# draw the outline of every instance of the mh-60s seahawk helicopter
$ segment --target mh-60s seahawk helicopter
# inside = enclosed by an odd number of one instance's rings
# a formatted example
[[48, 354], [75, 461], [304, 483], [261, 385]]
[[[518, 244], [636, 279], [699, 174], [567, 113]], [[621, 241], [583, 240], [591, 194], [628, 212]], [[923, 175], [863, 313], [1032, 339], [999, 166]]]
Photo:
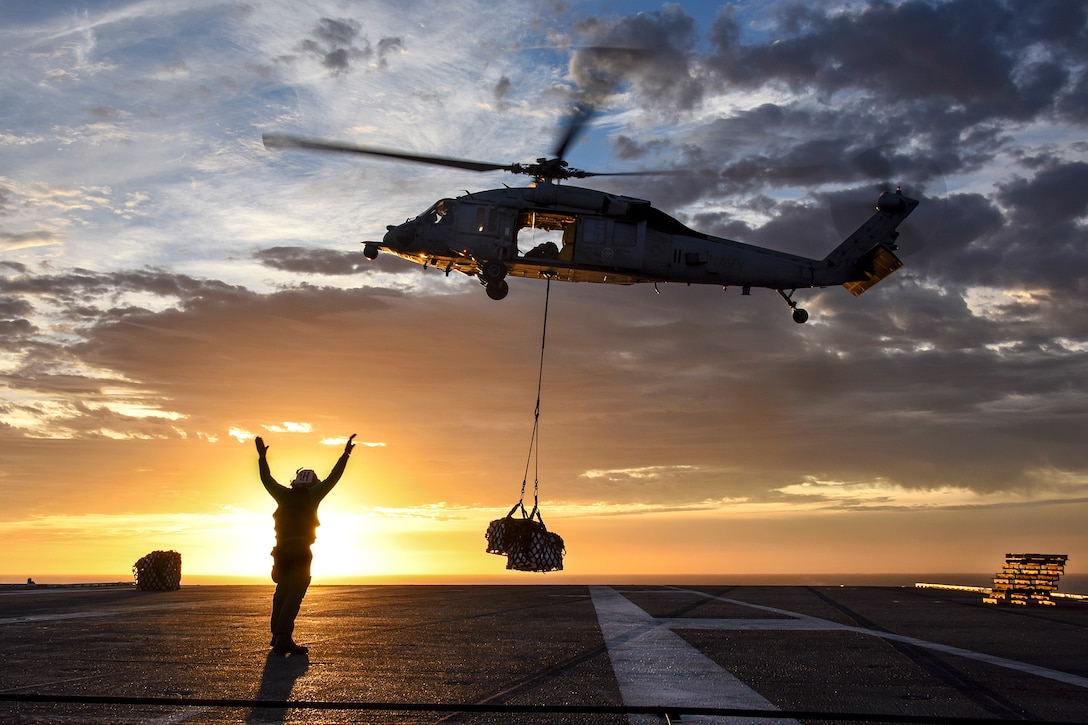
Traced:
[[[509, 291], [507, 276], [595, 283], [624, 284], [671, 282], [740, 287], [746, 296], [753, 287], [774, 289], [787, 302], [797, 323], [806, 322], [809, 314], [791, 298], [797, 289], [841, 285], [858, 296], [903, 266], [896, 254], [897, 228], [919, 203], [897, 190], [880, 193], [874, 214], [823, 259], [811, 259], [694, 231], [645, 200], [558, 183], [570, 179], [674, 172], [594, 173], [571, 168], [563, 157], [590, 114], [579, 108], [551, 158], [541, 158], [530, 164], [502, 164], [416, 154], [274, 134], [264, 134], [264, 146], [360, 154], [481, 172], [504, 171], [532, 176], [535, 183], [528, 187], [487, 190], [439, 200], [420, 215], [399, 225], [389, 225], [382, 241], [364, 241], [364, 255], [372, 260], [383, 250], [420, 265], [477, 277], [491, 299], [502, 300]], [[525, 229], [551, 233], [554, 237], [521, 252], [518, 237]]]

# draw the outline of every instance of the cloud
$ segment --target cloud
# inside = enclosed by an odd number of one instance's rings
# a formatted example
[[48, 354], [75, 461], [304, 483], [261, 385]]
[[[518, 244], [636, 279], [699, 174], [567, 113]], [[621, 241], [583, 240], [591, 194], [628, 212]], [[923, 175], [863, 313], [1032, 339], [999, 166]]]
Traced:
[[11, 251], [35, 247], [54, 245], [60, 243], [57, 233], [46, 231], [34, 231], [17, 233], [5, 232], [0, 232], [0, 248]]
[[404, 39], [397, 37], [384, 37], [378, 40], [376, 51], [366, 36], [362, 36], [362, 26], [358, 21], [348, 18], [339, 19], [321, 18], [315, 26], [310, 37], [300, 42], [298, 48], [303, 53], [320, 61], [322, 65], [335, 75], [350, 73], [358, 62], [368, 64], [373, 61], [379, 69], [387, 67], [389, 54], [404, 51]]
[[704, 92], [702, 77], [694, 71], [691, 56], [698, 36], [694, 21], [677, 5], [666, 5], [662, 10], [625, 17], [587, 19], [575, 25], [573, 30], [586, 44], [571, 53], [570, 76], [589, 102], [598, 103], [621, 84], [631, 84], [648, 104], [669, 106], [682, 110], [689, 110], [701, 100]]
[[304, 434], [312, 432], [313, 427], [310, 423], [285, 422], [281, 424], [268, 425], [264, 426], [268, 431], [275, 433], [295, 433]]
[[1010, 209], [1012, 220], [1023, 227], [1039, 229], [1065, 236], [1071, 232], [1075, 233], [1074, 229], [1061, 229], [1062, 226], [1085, 221], [1088, 214], [1088, 199], [1078, 191], [1088, 182], [1088, 162], [1055, 163], [1039, 170], [1032, 179], [1019, 178], [999, 186], [999, 201]]
[[495, 85], [493, 91], [494, 96], [497, 101], [502, 101], [513, 91], [513, 84], [509, 77], [504, 74]]
[[271, 268], [295, 273], [329, 275], [362, 274], [370, 273], [387, 267], [385, 258], [379, 265], [365, 258], [362, 252], [339, 252], [332, 250], [320, 250], [298, 247], [272, 247], [254, 252], [254, 257], [263, 264]]
[[[832, 93], [859, 88], [898, 104], [943, 97], [980, 113], [1018, 118], [1036, 112], [1053, 101], [1055, 91], [1063, 87], [1056, 64], [1083, 41], [1072, 28], [1084, 28], [1085, 8], [1018, 2], [997, 6], [980, 18], [977, 4], [970, 0], [936, 3], [915, 0], [893, 5], [877, 2], [854, 13], [827, 14], [823, 9], [786, 5], [776, 27], [786, 36], [764, 44], [745, 44], [736, 20], [729, 11], [720, 15], [709, 35], [716, 49], [709, 66], [727, 83], [751, 87], [773, 82]], [[1036, 45], [1031, 62], [1019, 54], [1021, 48]]]
[[[389, 507], [364, 507], [360, 514], [366, 518], [379, 519], [416, 519], [441, 522], [478, 519], [482, 516], [478, 508], [467, 506], [452, 506], [443, 501], [435, 503], [423, 504], [417, 506], [397, 508]], [[494, 513], [490, 508], [487, 512]]]

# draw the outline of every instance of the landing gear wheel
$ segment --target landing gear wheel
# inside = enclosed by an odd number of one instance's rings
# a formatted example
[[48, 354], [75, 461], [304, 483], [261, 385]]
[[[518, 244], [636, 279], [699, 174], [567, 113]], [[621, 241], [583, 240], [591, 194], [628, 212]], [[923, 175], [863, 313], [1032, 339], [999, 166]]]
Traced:
[[507, 274], [507, 266], [500, 260], [487, 260], [480, 265], [480, 277], [489, 287], [503, 281]]
[[799, 308], [794, 308], [792, 315], [793, 319], [796, 323], [801, 324], [805, 323], [808, 319], [809, 315], [805, 309]]
[[485, 289], [488, 297], [494, 300], [501, 300], [505, 298], [509, 291], [509, 284], [504, 280], [495, 283], [487, 284]]

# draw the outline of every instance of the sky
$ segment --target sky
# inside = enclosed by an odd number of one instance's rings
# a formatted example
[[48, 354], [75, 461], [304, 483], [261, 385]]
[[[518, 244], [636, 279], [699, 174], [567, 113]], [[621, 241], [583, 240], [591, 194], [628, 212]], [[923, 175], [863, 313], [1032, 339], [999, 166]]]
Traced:
[[[121, 0], [0, 5], [0, 535], [3, 580], [130, 575], [131, 564], [151, 550], [179, 550], [187, 577], [268, 577], [274, 503], [259, 483], [253, 437], [264, 436], [274, 477], [286, 483], [300, 465], [328, 472], [350, 433], [358, 443], [344, 478], [322, 505], [314, 566], [315, 582], [374, 577], [496, 577], [511, 584], [701, 576], [995, 572], [1008, 552], [1068, 553], [1070, 573], [1088, 573], [1088, 391], [1088, 193], [1088, 5], [1062, 0], [842, 0], [823, 2], [433, 2], [424, 0], [273, 2]], [[285, 133], [426, 154], [514, 164], [550, 154], [576, 101], [597, 110], [567, 160], [591, 171], [687, 170], [691, 175], [600, 177], [580, 184], [641, 198], [703, 232], [821, 259], [870, 212], [881, 185], [898, 184], [923, 202], [902, 229], [904, 268], [858, 299], [840, 288], [797, 292], [811, 320], [798, 326], [774, 291], [675, 285], [610, 286], [511, 279], [509, 297], [491, 301], [475, 279], [421, 268], [387, 254], [369, 262], [360, 246], [444, 197], [527, 182], [518, 177], [339, 155], [264, 149], [262, 133]], [[522, 484], [567, 548], [564, 573], [506, 573], [504, 559], [484, 553], [486, 526], [520, 499]], [[532, 444], [546, 296], [548, 302], [537, 446]]]

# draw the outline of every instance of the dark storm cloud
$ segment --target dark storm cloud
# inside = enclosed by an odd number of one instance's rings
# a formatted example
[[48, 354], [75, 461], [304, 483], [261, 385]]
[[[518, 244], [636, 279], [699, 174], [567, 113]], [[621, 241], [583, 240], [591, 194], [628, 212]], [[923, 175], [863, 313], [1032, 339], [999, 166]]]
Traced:
[[570, 63], [570, 75], [589, 102], [598, 102], [622, 83], [630, 83], [650, 103], [663, 103], [681, 109], [691, 109], [701, 98], [704, 90], [699, 76], [693, 73], [691, 53], [698, 36], [695, 23], [678, 5], [667, 5], [660, 11], [610, 19], [592, 18], [575, 25], [575, 33], [584, 39], [586, 47], [574, 51]]
[[502, 101], [512, 93], [514, 88], [512, 82], [508, 76], [503, 75], [493, 88], [493, 94], [496, 100]]
[[[764, 499], [775, 482], [799, 481], [808, 473], [848, 480], [884, 478], [910, 488], [935, 487], [952, 480], [983, 492], [1030, 485], [1033, 470], [1048, 464], [1080, 469], [1087, 461], [1074, 442], [1083, 430], [1074, 416], [1085, 400], [1068, 388], [1085, 369], [1085, 355], [1054, 350], [1028, 354], [985, 347], [1004, 341], [1001, 325], [973, 316], [962, 303], [952, 308], [937, 289], [906, 289], [856, 300], [838, 289], [819, 295], [818, 307], [831, 325], [820, 330], [797, 327], [788, 344], [778, 333], [788, 311], [734, 294], [695, 293], [670, 287], [662, 290], [663, 301], [653, 308], [663, 317], [661, 325], [634, 324], [653, 312], [643, 301], [610, 324], [576, 324], [556, 314], [555, 329], [593, 343], [582, 361], [565, 356], [558, 366], [565, 381], [584, 380], [584, 422], [564, 420], [563, 431], [578, 431], [588, 441], [607, 429], [613, 442], [597, 452], [600, 468], [683, 463], [697, 467], [684, 475], [687, 494], [742, 495]], [[626, 351], [630, 357], [618, 365], [616, 358], [588, 359], [604, 350]], [[661, 493], [660, 483], [649, 481], [643, 491], [648, 497]], [[623, 397], [626, 415], [620, 419], [612, 396]], [[1032, 378], [1025, 372], [1037, 366], [1053, 377]], [[870, 337], [875, 332], [884, 338], [878, 346]], [[1023, 437], [1024, 425], [1037, 434]]]
[[35, 332], [37, 328], [26, 318], [33, 312], [33, 307], [27, 300], [16, 297], [0, 297], [0, 338], [8, 339], [10, 344], [10, 339], [29, 335]]
[[125, 114], [118, 109], [108, 106], [99, 105], [86, 108], [86, 112], [93, 117], [101, 120], [112, 121], [120, 120]]
[[[1088, 164], [1076, 163], [1055, 163], [1033, 173], [1000, 183], [991, 198], [975, 194], [957, 194], [931, 201], [903, 226], [910, 235], [902, 240], [910, 269], [947, 288], [960, 290], [977, 285], [1032, 290], [1052, 313], [1045, 318], [1064, 327], [1074, 321], [1064, 308], [1088, 281], [1088, 232], [1082, 221], [1088, 210], [1082, 190], [1088, 181]], [[1073, 334], [1073, 328], [1059, 334]]]
[[384, 69], [388, 64], [388, 57], [395, 53], [405, 52], [405, 44], [402, 38], [396, 37], [383, 37], [378, 42], [377, 52], [378, 66]]
[[766, 104], [707, 121], [689, 131], [673, 155], [687, 168], [696, 170], [686, 194], [731, 196], [757, 189], [826, 184], [910, 184], [915, 192], [923, 188], [940, 194], [944, 176], [975, 169], [1001, 148], [1004, 139], [995, 139], [992, 133], [971, 134], [972, 129], [953, 124], [958, 140], [952, 145], [950, 128], [941, 117], [919, 112], [919, 120], [907, 113], [890, 116], [873, 110], [872, 100], [854, 100], [826, 106]]
[[[629, 18], [584, 21], [585, 34], [597, 43], [638, 47], [656, 61], [647, 69], [634, 60], [610, 65], [608, 53], [596, 59], [591, 48], [573, 57], [572, 76], [586, 88], [599, 78], [628, 83], [640, 95], [649, 113], [693, 107], [710, 93], [791, 89], [799, 93], [757, 107], [737, 110], [694, 124], [651, 149], [622, 133], [613, 137], [614, 153], [624, 159], [644, 157], [650, 149], [679, 167], [700, 171], [691, 179], [663, 185], [650, 180], [626, 182], [629, 189], [659, 189], [652, 198], [666, 208], [715, 197], [733, 204], [752, 189], [836, 183], [901, 184], [939, 196], [941, 177], [979, 170], [1001, 153], [1017, 156], [1016, 123], [1062, 119], [1084, 125], [1086, 64], [1075, 62], [1088, 56], [1087, 9], [1082, 3], [980, 2], [973, 0], [934, 3], [912, 0], [898, 4], [874, 2], [852, 13], [787, 3], [758, 35], [748, 35], [738, 8], [725, 8], [708, 32], [709, 53], [692, 37], [690, 20], [678, 6]], [[651, 79], [657, 65], [668, 68], [673, 85], [659, 93]], [[877, 148], [882, 164], [859, 163]]]
[[999, 201], [1010, 207], [1013, 222], [1049, 231], [1056, 224], [1067, 224], [1070, 220], [1088, 215], [1088, 194], [1084, 193], [1088, 186], [1088, 163], [1078, 162], [1067, 164], [1058, 164], [1040, 171], [1031, 179], [1019, 179], [1000, 185]]
[[[937, 289], [907, 282], [890, 294], [878, 289], [859, 302], [841, 290], [808, 293], [830, 325], [798, 327], [788, 320], [788, 309], [761, 296], [666, 285], [659, 297], [646, 289], [564, 285], [552, 290], [544, 411], [548, 431], [562, 431], [563, 456], [547, 459], [555, 498], [576, 501], [633, 501], [686, 506], [728, 497], [781, 502], [780, 486], [822, 474], [836, 480], [887, 480], [909, 488], [939, 487], [950, 480], [978, 491], [1031, 489], [1039, 468], [1088, 468], [1078, 418], [1084, 404], [1077, 381], [1088, 373], [1086, 356], [1026, 338], [1011, 350], [1001, 323], [976, 316]], [[2, 310], [25, 319], [35, 297], [63, 306], [79, 340], [64, 346], [33, 343], [35, 355], [3, 378], [6, 386], [82, 400], [51, 421], [53, 432], [94, 438], [113, 430], [148, 438], [172, 437], [231, 421], [279, 420], [287, 409], [351, 416], [361, 409], [382, 429], [413, 428], [414, 449], [440, 451], [447, 468], [482, 471], [524, 465], [523, 449], [490, 447], [449, 450], [449, 431], [465, 439], [514, 439], [528, 431], [539, 351], [540, 282], [513, 280], [511, 297], [497, 305], [477, 292], [436, 298], [377, 290], [339, 290], [309, 286], [268, 294], [150, 269], [99, 274], [86, 271], [8, 280]], [[135, 418], [105, 407], [120, 375], [128, 389], [126, 400], [183, 414], [183, 419]], [[487, 412], [458, 396], [434, 396], [448, 381], [487, 380]], [[110, 304], [126, 292], [151, 292], [175, 303], [159, 311]], [[397, 389], [396, 396], [368, 394], [372, 382]], [[480, 483], [470, 494], [475, 499], [503, 483]], [[429, 426], [411, 417], [427, 409]], [[849, 454], [827, 441], [848, 441]], [[613, 305], [615, 314], [585, 314]], [[104, 377], [70, 371], [112, 371]], [[590, 470], [613, 472], [586, 478]]]
[[317, 59], [334, 74], [342, 74], [351, 71], [357, 62], [368, 63], [374, 60], [379, 67], [386, 67], [388, 55], [404, 50], [403, 39], [396, 37], [384, 37], [378, 40], [377, 50], [362, 33], [361, 23], [351, 19], [322, 18], [313, 29], [311, 37], [304, 40], [298, 46], [299, 50], [307, 55]]
[[[200, 300], [214, 299], [223, 304], [249, 293], [243, 288], [214, 280], [204, 280], [153, 269], [106, 272], [75, 269], [55, 274], [35, 274], [25, 273], [0, 280], [0, 291], [17, 312], [31, 321], [39, 315], [50, 315], [72, 335], [80, 335], [81, 331], [105, 322], [124, 319], [148, 311], [127, 301], [129, 295], [151, 295], [163, 303], [184, 307]], [[19, 338], [19, 349], [36, 351], [25, 363], [45, 369], [67, 364], [67, 352], [50, 339], [51, 331], [42, 326], [32, 326], [29, 331], [24, 324], [18, 331], [28, 333]]]
[[1077, 122], [1083, 122], [1084, 118], [1088, 117], [1088, 72], [1082, 72], [1075, 85], [1070, 91], [1059, 98], [1056, 104], [1060, 116]]
[[302, 41], [300, 49], [319, 58], [324, 66], [337, 73], [348, 71], [352, 60], [368, 58], [372, 52], [368, 43], [362, 48], [353, 45], [362, 27], [354, 20], [335, 20], [323, 17], [313, 30], [314, 38]]
[[[901, 230], [900, 247], [907, 267], [860, 302], [834, 292], [800, 294], [836, 320], [828, 338], [855, 357], [870, 353], [875, 370], [901, 359], [919, 365], [902, 369], [907, 382], [929, 368], [934, 372], [907, 384], [910, 400], [929, 400], [929, 407], [912, 412], [893, 394], [875, 406], [916, 420], [929, 415], [984, 419], [977, 427], [952, 434], [973, 457], [973, 485], [985, 486], [986, 475], [1002, 476], [982, 464], [998, 441], [1041, 466], [1033, 436], [1016, 440], [1017, 418], [986, 413], [1009, 396], [1042, 401], [1034, 430], [1084, 430], [1054, 404], [1085, 370], [1077, 342], [1088, 336], [1088, 325], [1074, 300], [1088, 283], [1086, 165], [1067, 157], [1083, 152], [1074, 147], [1027, 148], [1020, 134], [1032, 124], [1063, 122], [1085, 126], [1086, 8], [1082, 3], [983, 3], [970, 0], [936, 3], [913, 0], [897, 4], [873, 2], [858, 10], [831, 13], [826, 7], [788, 4], [757, 33], [749, 33], [739, 9], [724, 9], [709, 32], [710, 52], [681, 35], [662, 33], [649, 46], [683, 51], [686, 73], [699, 80], [687, 86], [707, 98], [720, 91], [771, 91], [777, 101], [704, 118], [677, 133], [638, 142], [623, 132], [612, 137], [613, 150], [620, 158], [665, 159], [695, 172], [663, 182], [652, 177], [623, 180], [621, 188], [666, 210], [698, 202], [703, 211], [685, 222], [702, 231], [819, 258], [870, 215], [878, 190], [900, 184], [923, 203]], [[960, 469], [955, 450], [936, 435], [918, 448], [927, 452], [903, 480], [937, 480], [941, 466]], [[991, 187], [946, 193], [944, 179], [992, 168], [1003, 164], [1007, 175]], [[678, 98], [639, 84], [637, 66], [627, 80], [653, 111], [679, 109]], [[664, 14], [585, 25], [614, 32], [665, 19]], [[885, 361], [879, 345], [854, 330], [876, 331], [896, 357]], [[926, 439], [936, 429], [922, 424], [909, 431]], [[679, 29], [686, 26], [675, 8], [668, 24]]]
[[261, 250], [255, 253], [254, 257], [265, 266], [275, 269], [303, 274], [338, 275], [363, 274], [385, 268], [390, 260], [388, 255], [382, 255], [377, 259], [372, 261], [364, 257], [362, 252], [345, 252], [297, 247], [280, 246]]
[[[875, 1], [858, 13], [828, 13], [824, 8], [790, 4], [780, 18], [772, 43], [745, 45], [735, 17], [729, 10], [720, 15], [709, 35], [716, 48], [708, 66], [728, 84], [753, 88], [774, 81], [796, 89], [813, 87], [828, 92], [863, 88], [880, 97], [911, 101], [938, 97], [985, 109], [988, 114], [1023, 118], [1054, 102], [1053, 91], [1065, 84], [1063, 65], [1072, 52], [1083, 55], [1086, 8], [1082, 3], [1017, 1], [997, 3], [973, 0], [934, 3], [917, 0], [896, 4]], [[1030, 47], [1038, 61], [1027, 62], [1022, 52]]]
[[[871, 109], [864, 117], [890, 116], [908, 110], [907, 124], [930, 117], [932, 125], [969, 125], [990, 118], [1030, 118], [1036, 114], [1060, 109], [1067, 114], [1084, 105], [1085, 67], [1069, 60], [1084, 57], [1088, 51], [1084, 30], [1087, 10], [1081, 3], [1020, 1], [999, 3], [965, 0], [942, 3], [913, 0], [897, 4], [875, 1], [853, 13], [797, 3], [779, 5], [770, 25], [754, 41], [747, 37], [739, 9], [727, 6], [707, 31], [710, 52], [703, 51], [694, 20], [677, 4], [629, 17], [585, 19], [575, 29], [588, 47], [573, 53], [569, 72], [582, 91], [599, 97], [621, 83], [630, 84], [654, 110], [692, 109], [711, 92], [779, 86], [824, 94], [861, 93], [890, 105]], [[850, 99], [835, 97], [836, 107]]]
[[663, 140], [652, 141], [641, 144], [628, 136], [620, 134], [612, 140], [612, 149], [617, 158], [624, 160], [630, 160], [640, 158], [651, 152], [656, 148], [662, 148], [666, 146], [667, 142]]
[[128, 293], [149, 293], [159, 297], [176, 299], [184, 301], [213, 296], [221, 298], [240, 293], [245, 289], [215, 280], [199, 279], [155, 269], [118, 271], [105, 273], [75, 268], [69, 271], [55, 274], [25, 274], [0, 281], [0, 291], [13, 295], [24, 294], [43, 299], [70, 310], [92, 309], [96, 310], [109, 309], [106, 305]]
[[0, 318], [0, 339], [4, 339], [9, 341], [14, 338], [21, 338], [33, 334], [36, 330], [35, 326], [26, 319], [4, 319]]
[[[0, 380], [9, 391], [24, 391], [30, 399], [65, 400], [64, 405], [8, 402], [5, 415], [24, 420], [49, 417], [49, 437], [99, 437], [178, 438], [182, 419], [203, 413], [187, 395], [203, 398], [200, 388], [216, 387], [215, 375], [223, 376], [225, 358], [239, 363], [232, 376], [247, 377], [251, 359], [261, 360], [262, 372], [278, 367], [252, 348], [275, 347], [285, 333], [304, 340], [310, 326], [326, 331], [336, 328], [335, 317], [360, 309], [380, 310], [382, 292], [356, 294], [304, 286], [269, 296], [223, 283], [153, 270], [122, 271], [106, 273], [77, 270], [57, 275], [27, 275], [4, 279], [0, 299], [0, 334], [8, 351], [27, 353], [0, 373]], [[153, 295], [171, 307], [155, 311], [140, 306], [115, 304], [132, 293]], [[51, 314], [52, 328], [60, 323], [68, 332], [64, 343], [28, 321], [36, 314]], [[282, 356], [283, 375], [304, 353], [296, 351]], [[125, 407], [138, 406], [154, 412], [150, 415], [128, 414]], [[233, 352], [217, 341], [230, 338], [235, 341]], [[311, 340], [310, 348], [320, 350], [320, 340]]]

